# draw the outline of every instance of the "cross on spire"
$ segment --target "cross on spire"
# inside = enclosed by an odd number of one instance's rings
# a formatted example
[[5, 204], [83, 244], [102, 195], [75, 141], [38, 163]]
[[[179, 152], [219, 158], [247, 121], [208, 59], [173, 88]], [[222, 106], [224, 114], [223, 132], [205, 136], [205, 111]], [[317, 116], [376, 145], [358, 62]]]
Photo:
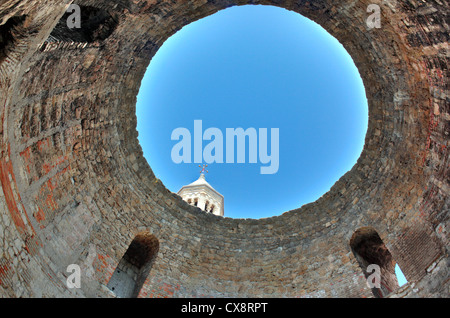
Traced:
[[203, 169], [199, 172], [202, 173], [204, 173], [206, 171], [208, 174], [208, 170], [206, 170], [206, 167], [209, 165], [205, 164], [203, 166], [199, 165], [200, 169], [201, 168]]

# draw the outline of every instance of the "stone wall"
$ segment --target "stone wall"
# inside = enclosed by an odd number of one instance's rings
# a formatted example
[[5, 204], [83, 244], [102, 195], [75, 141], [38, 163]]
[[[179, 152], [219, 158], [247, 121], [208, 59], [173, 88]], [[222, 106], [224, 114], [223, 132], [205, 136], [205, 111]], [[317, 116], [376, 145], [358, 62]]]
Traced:
[[[218, 0], [76, 1], [78, 5], [98, 13], [89, 30], [75, 38], [65, 37], [60, 24], [70, 1], [35, 1], [7, 0], [0, 3], [0, 181], [0, 295], [4, 297], [114, 297], [106, 285], [135, 237], [147, 232], [156, 239], [159, 247], [138, 297], [374, 297], [349, 243], [355, 230], [365, 227], [374, 228], [410, 283], [393, 294], [408, 297], [431, 297], [448, 296], [449, 136], [450, 120], [447, 85], [448, 73], [448, 4], [439, 0], [245, 1]], [[356, 165], [317, 201], [275, 217], [255, 220], [224, 218], [202, 212], [166, 189], [155, 176], [144, 158], [137, 139], [135, 105], [141, 79], [152, 57], [165, 40], [185, 25], [229, 6], [251, 4], [275, 5], [298, 12], [318, 23], [343, 44], [357, 65], [364, 83], [369, 107], [369, 125], [364, 149]], [[370, 2], [381, 6], [381, 28], [369, 29], [366, 22]], [[81, 288], [68, 289], [66, 281], [70, 274], [66, 269], [70, 263], [81, 267]]]

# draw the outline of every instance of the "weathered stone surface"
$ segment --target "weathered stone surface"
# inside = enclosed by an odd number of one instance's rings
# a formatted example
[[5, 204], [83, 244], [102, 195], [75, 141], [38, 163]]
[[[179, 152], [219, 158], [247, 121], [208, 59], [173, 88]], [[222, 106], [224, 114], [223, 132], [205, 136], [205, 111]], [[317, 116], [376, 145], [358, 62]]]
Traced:
[[[382, 27], [370, 30], [366, 25], [368, 0], [268, 1], [215, 1], [197, 0], [175, 1], [77, 1], [98, 19], [85, 33], [72, 37], [58, 24], [70, 1], [32, 1], [11, 0], [0, 3], [0, 181], [0, 295], [4, 297], [112, 297], [106, 286], [133, 239], [140, 233], [150, 233], [159, 241], [159, 249], [139, 295], [143, 297], [196, 297], [200, 296], [277, 297], [373, 297], [350, 246], [350, 239], [358, 228], [373, 227], [409, 280], [408, 285], [392, 293], [393, 297], [429, 297], [448, 296], [449, 161], [448, 52], [447, 3], [436, 0], [385, 1], [381, 2]], [[317, 22], [341, 42], [353, 58], [363, 79], [369, 106], [369, 125], [365, 147], [357, 164], [317, 201], [276, 217], [257, 220], [223, 218], [206, 214], [169, 192], [155, 176], [143, 157], [137, 138], [135, 110], [136, 97], [142, 77], [151, 58], [166, 39], [186, 24], [230, 6], [248, 4], [274, 4], [297, 12]], [[68, 289], [66, 267], [73, 262], [82, 269], [81, 289]]]

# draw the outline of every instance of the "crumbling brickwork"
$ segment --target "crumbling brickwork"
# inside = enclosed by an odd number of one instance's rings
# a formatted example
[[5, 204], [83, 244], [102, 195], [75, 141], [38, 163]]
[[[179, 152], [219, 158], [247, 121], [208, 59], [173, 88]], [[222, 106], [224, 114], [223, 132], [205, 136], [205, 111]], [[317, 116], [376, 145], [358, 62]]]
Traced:
[[[449, 146], [450, 114], [448, 104], [448, 2], [436, 0], [249, 1], [245, 0], [75, 1], [80, 7], [88, 8], [95, 19], [87, 31], [71, 38], [60, 26], [70, 1], [37, 1], [7, 0], [0, 3], [0, 295], [6, 297], [114, 297], [107, 285], [134, 239], [143, 233], [150, 234], [158, 250], [148, 268], [138, 297], [374, 297], [349, 242], [356, 230], [368, 227], [373, 228], [409, 281], [408, 285], [391, 293], [392, 297], [424, 297], [449, 296], [448, 276]], [[245, 4], [274, 5], [297, 12], [318, 23], [342, 43], [354, 60], [365, 85], [369, 108], [369, 125], [364, 149], [356, 165], [317, 201], [275, 217], [256, 220], [224, 218], [202, 212], [167, 190], [155, 176], [144, 158], [137, 139], [135, 105], [141, 80], [152, 57], [165, 40], [185, 25], [230, 6]], [[368, 6], [373, 2], [381, 7], [381, 28], [369, 28], [366, 23]], [[78, 264], [81, 269], [81, 288], [67, 288], [68, 264]]]

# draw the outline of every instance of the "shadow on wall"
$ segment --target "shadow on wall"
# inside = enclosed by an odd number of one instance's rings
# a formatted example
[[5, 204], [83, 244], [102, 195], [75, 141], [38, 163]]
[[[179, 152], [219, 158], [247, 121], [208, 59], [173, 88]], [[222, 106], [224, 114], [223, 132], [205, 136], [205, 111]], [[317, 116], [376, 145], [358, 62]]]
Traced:
[[15, 46], [15, 44], [20, 38], [25, 37], [26, 33], [23, 27], [23, 25], [26, 19], [26, 15], [16, 16], [10, 18], [2, 25], [0, 25], [0, 63], [7, 57], [9, 50]]

